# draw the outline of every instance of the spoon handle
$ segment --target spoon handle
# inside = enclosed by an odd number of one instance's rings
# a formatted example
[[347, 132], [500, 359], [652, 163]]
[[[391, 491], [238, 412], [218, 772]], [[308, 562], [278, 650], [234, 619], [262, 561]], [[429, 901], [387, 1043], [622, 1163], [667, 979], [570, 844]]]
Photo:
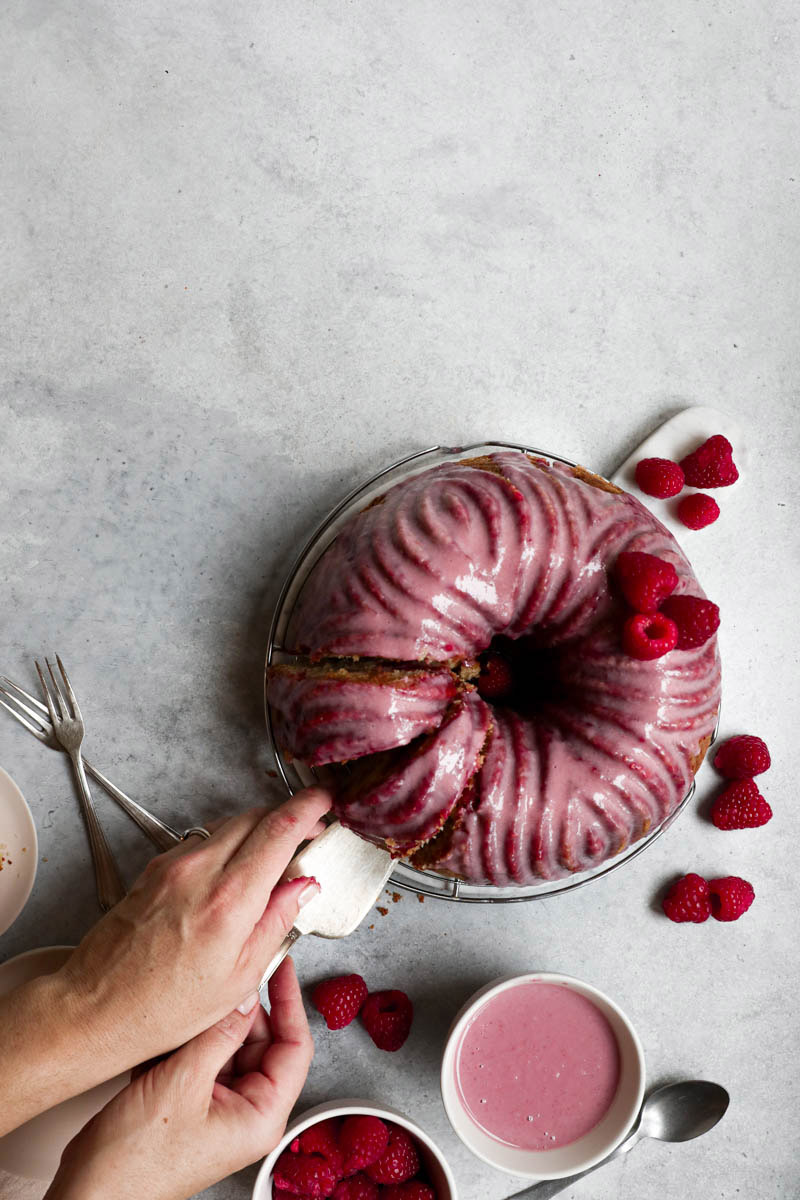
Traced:
[[581, 1172], [567, 1177], [554, 1180], [545, 1180], [513, 1194], [507, 1200], [548, 1200], [574, 1184], [578, 1180], [598, 1169], [617, 1156], [630, 1150], [640, 1139], [640, 1135], [636, 1129], [618, 1145], [613, 1152], [593, 1166]]

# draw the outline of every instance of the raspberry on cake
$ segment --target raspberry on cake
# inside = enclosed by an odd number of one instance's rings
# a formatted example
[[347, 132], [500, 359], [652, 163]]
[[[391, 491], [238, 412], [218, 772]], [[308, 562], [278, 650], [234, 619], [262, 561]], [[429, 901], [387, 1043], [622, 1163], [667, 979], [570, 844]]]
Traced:
[[[594, 867], [660, 823], [682, 800], [711, 740], [719, 702], [718, 609], [706, 600], [684, 554], [664, 526], [638, 500], [589, 472], [509, 450], [424, 470], [395, 485], [345, 523], [312, 570], [291, 613], [284, 649], [306, 659], [291, 671], [276, 670], [269, 687], [292, 695], [271, 700], [284, 744], [300, 757], [333, 763], [337, 815], [348, 827], [414, 862], [475, 883], [526, 884]], [[623, 647], [620, 632], [631, 613], [612, 575], [623, 554], [665, 564], [636, 582], [632, 597], [663, 601], [645, 629], [636, 629], [636, 651], [652, 651], [650, 630], [666, 638], [656, 658], [635, 657]], [[485, 667], [474, 688], [475, 663], [496, 663], [509, 660], [508, 673]], [[290, 697], [313, 695], [312, 708], [300, 710]], [[682, 470], [669, 462], [671, 486], [682, 485]], [[679, 655], [665, 651], [673, 632], [677, 628]]]

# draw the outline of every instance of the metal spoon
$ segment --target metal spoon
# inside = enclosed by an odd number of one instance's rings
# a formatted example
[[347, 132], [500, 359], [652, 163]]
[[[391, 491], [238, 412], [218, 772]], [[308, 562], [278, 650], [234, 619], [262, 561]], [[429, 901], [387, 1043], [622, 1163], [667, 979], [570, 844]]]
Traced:
[[628, 1151], [641, 1139], [648, 1137], [669, 1142], [682, 1142], [702, 1135], [716, 1125], [726, 1112], [730, 1098], [728, 1093], [721, 1085], [707, 1081], [687, 1080], [665, 1085], [653, 1091], [646, 1099], [632, 1130], [610, 1155], [587, 1170], [563, 1179], [541, 1182], [514, 1194], [509, 1200], [548, 1200], [584, 1176], [604, 1165], [613, 1158]]

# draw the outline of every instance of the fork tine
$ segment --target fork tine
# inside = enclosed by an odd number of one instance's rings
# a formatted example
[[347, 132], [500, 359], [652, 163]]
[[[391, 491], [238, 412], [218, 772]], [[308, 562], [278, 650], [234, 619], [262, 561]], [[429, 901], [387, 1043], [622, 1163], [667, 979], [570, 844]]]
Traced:
[[[13, 692], [19, 693], [22, 696], [38, 709], [41, 713], [46, 715], [48, 711], [45, 705], [36, 697], [6, 676], [0, 676], [0, 683], [5, 689], [11, 688]], [[16, 697], [12, 695], [11, 698], [16, 701]]]
[[58, 725], [59, 719], [56, 714], [53, 700], [48, 685], [38, 661], [35, 661], [35, 666], [39, 676], [45, 699], [51, 720], [54, 726]]
[[56, 692], [57, 702], [62, 719], [68, 719], [70, 715], [66, 700], [62, 692], [61, 687], [49, 659], [45, 659], [48, 671]]
[[56, 653], [56, 660], [64, 681], [67, 692], [72, 708], [74, 718], [82, 721], [82, 715], [77, 700], [66, 671], [60, 658]]
[[[35, 726], [26, 719], [19, 711], [8, 704], [2, 699], [0, 699], [0, 705], [4, 708], [36, 737], [41, 740], [45, 740], [47, 736], [41, 728]], [[0, 689], [5, 696], [9, 695], [4, 689]]]
[[[26, 704], [6, 688], [0, 679], [0, 695], [4, 696], [13, 705], [24, 712], [35, 721], [41, 729], [43, 733], [46, 733], [45, 722], [42, 715], [35, 711]], [[9, 708], [8, 703], [4, 707]]]

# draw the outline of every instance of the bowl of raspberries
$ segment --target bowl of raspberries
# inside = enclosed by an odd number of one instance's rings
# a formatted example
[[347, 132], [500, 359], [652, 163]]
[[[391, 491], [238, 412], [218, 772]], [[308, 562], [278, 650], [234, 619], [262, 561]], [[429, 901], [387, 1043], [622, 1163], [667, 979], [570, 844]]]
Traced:
[[291, 1120], [282, 1139], [261, 1166], [253, 1192], [253, 1200], [436, 1200], [456, 1200], [455, 1179], [439, 1148], [420, 1128], [398, 1111], [356, 1099], [324, 1102]]

